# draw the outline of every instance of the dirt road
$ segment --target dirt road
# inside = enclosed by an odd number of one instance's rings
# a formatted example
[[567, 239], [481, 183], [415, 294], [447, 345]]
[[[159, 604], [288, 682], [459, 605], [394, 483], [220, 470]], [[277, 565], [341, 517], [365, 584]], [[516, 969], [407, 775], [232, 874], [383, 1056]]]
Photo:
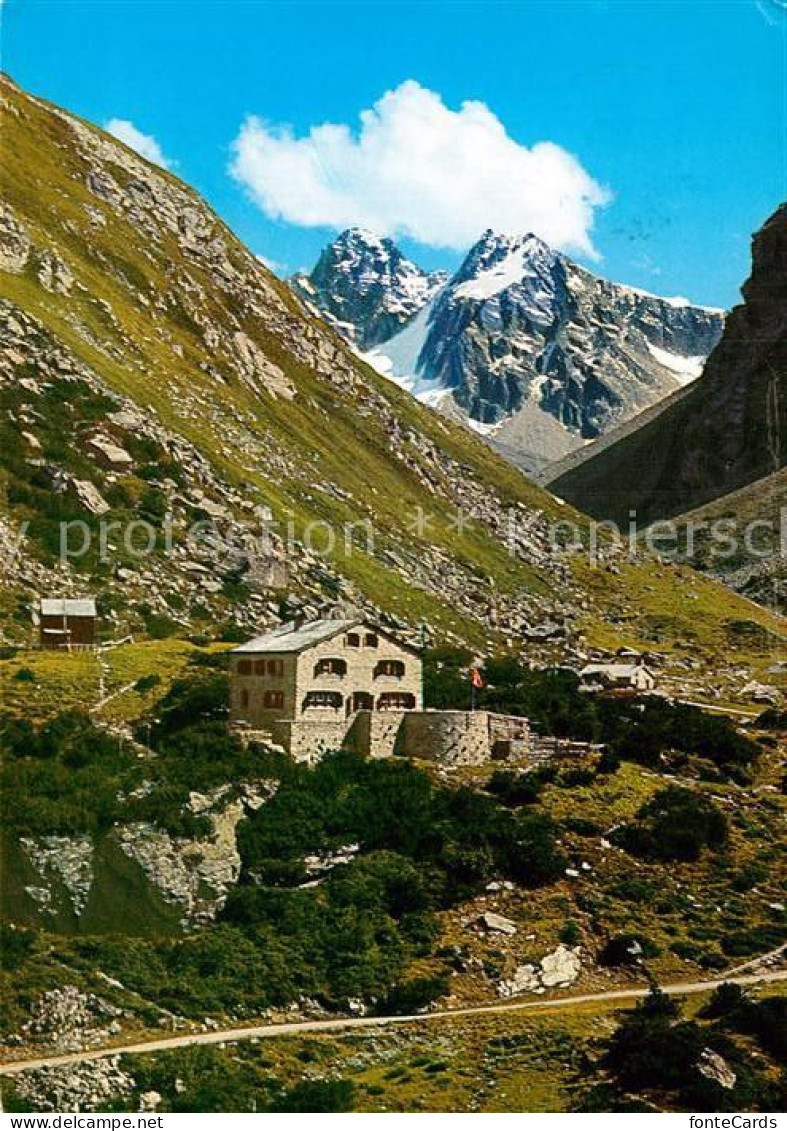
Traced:
[[[0, 1064], [0, 1075], [14, 1075], [27, 1070], [91, 1061], [122, 1054], [138, 1054], [169, 1050], [195, 1045], [207, 1045], [319, 1032], [336, 1032], [352, 1029], [376, 1028], [413, 1023], [426, 1024], [483, 1014], [500, 1014], [519, 1011], [565, 1009], [588, 1003], [622, 1001], [645, 997], [650, 987], [642, 986], [558, 998], [494, 1003], [458, 1009], [406, 1016], [357, 1017], [271, 1024], [187, 1034], [125, 1045], [121, 1045]], [[749, 985], [787, 981], [787, 970], [753, 975], [733, 975], [710, 981], [677, 983], [660, 987], [665, 994], [678, 996], [706, 992], [725, 982]]]

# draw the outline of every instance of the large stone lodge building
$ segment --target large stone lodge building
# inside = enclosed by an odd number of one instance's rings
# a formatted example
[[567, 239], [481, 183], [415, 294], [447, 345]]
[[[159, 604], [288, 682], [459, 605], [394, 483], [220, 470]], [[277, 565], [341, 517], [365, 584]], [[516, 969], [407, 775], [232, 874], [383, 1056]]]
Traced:
[[270, 633], [250, 640], [231, 653], [232, 693], [231, 711], [233, 723], [245, 723], [255, 730], [272, 732], [281, 721], [343, 723], [358, 711], [398, 711], [419, 709], [422, 704], [422, 664], [417, 652], [357, 619], [322, 619], [304, 623], [290, 622]]
[[282, 746], [297, 760], [314, 761], [328, 751], [344, 747], [374, 758], [398, 754], [458, 763], [474, 763], [507, 756], [529, 740], [528, 721], [483, 712], [423, 710], [422, 661], [417, 650], [362, 619], [323, 619], [303, 623], [291, 622], [232, 650], [230, 666], [230, 719], [232, 727]]

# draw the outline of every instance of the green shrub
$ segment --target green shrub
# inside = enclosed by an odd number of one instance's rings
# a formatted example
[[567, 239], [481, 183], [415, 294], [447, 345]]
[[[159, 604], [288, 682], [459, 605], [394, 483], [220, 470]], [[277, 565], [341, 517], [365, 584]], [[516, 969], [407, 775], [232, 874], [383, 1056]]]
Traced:
[[449, 980], [445, 973], [437, 976], [416, 978], [395, 985], [378, 1005], [377, 1012], [382, 1016], [398, 1014], [411, 1015], [421, 1012], [435, 1000], [448, 992]]
[[749, 927], [726, 934], [722, 940], [722, 948], [725, 954], [732, 958], [745, 957], [766, 952], [777, 947], [787, 940], [787, 926], [767, 926]]
[[597, 959], [600, 965], [611, 967], [618, 967], [637, 964], [644, 958], [650, 958], [658, 956], [660, 949], [654, 942], [641, 934], [631, 933], [614, 936], [609, 939], [599, 954]]
[[649, 859], [665, 861], [678, 860], [695, 861], [706, 847], [717, 849], [725, 846], [728, 836], [728, 822], [724, 814], [712, 801], [681, 787], [669, 786], [655, 794], [638, 812], [635, 822], [623, 827], [612, 834], [614, 840], [635, 855]]
[[560, 932], [559, 936], [560, 942], [569, 947], [574, 947], [580, 944], [582, 940], [582, 935], [579, 925], [573, 920], [568, 920], [564, 925]]
[[[618, 1028], [609, 1039], [602, 1063], [619, 1089], [626, 1093], [648, 1092], [649, 1098], [659, 1097], [659, 1107], [681, 1110], [714, 1112], [778, 1110], [785, 1093], [750, 1057], [745, 1049], [734, 1042], [717, 1026], [682, 1020], [678, 1006], [656, 989], [635, 1010], [625, 1013]], [[709, 1052], [723, 1058], [735, 1077], [733, 1087], [726, 1087], [700, 1070]], [[773, 1016], [768, 1016], [767, 1024], [784, 1018], [784, 1010], [778, 1007]]]
[[[154, 745], [166, 736], [207, 721], [225, 720], [228, 714], [229, 684], [226, 673], [212, 671], [198, 677], [182, 678], [174, 681], [164, 697], [156, 704], [155, 711], [156, 720], [151, 729], [151, 738]], [[147, 734], [148, 725], [146, 721], [137, 728], [140, 739]]]
[[776, 708], [768, 708], [759, 715], [754, 725], [760, 729], [781, 732], [787, 731], [787, 711]]
[[163, 614], [150, 614], [145, 619], [145, 631], [151, 639], [158, 640], [167, 639], [176, 635], [179, 631], [179, 625], [171, 618]]
[[218, 640], [222, 642], [233, 643], [243, 643], [248, 639], [249, 631], [239, 625], [233, 623], [229, 623], [220, 628], [218, 634]]
[[[607, 746], [598, 766], [598, 773], [615, 773], [622, 758], [662, 769], [691, 755], [701, 760], [717, 774], [745, 783], [760, 751], [757, 743], [740, 733], [728, 718], [709, 714], [698, 708], [656, 697], [625, 699], [589, 696], [580, 692], [577, 674], [563, 668], [531, 669], [511, 654], [488, 658], [484, 668], [485, 685], [478, 693], [478, 706], [488, 710], [528, 717], [537, 733], [603, 743]], [[427, 707], [467, 709], [471, 697], [467, 669], [473, 657], [466, 650], [447, 647], [426, 651], [424, 658], [424, 694]], [[574, 784], [588, 784], [593, 779], [583, 774]]]
[[134, 689], [137, 693], [144, 694], [160, 685], [162, 681], [161, 676], [156, 673], [151, 673], [139, 678], [134, 685]]
[[0, 961], [4, 972], [15, 972], [32, 952], [35, 940], [35, 932], [9, 924], [0, 924]]
[[498, 769], [492, 773], [485, 787], [486, 791], [494, 795], [505, 805], [511, 807], [535, 803], [538, 799], [544, 783], [537, 774], [531, 772], [521, 773]]

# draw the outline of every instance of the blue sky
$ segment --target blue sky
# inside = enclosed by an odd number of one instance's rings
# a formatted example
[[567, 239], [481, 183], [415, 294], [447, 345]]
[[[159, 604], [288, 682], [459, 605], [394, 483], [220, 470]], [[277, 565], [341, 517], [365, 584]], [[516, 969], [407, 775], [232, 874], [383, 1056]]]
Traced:
[[[125, 0], [5, 0], [3, 7], [3, 66], [21, 85], [99, 124], [120, 118], [156, 140], [178, 174], [198, 189], [252, 249], [289, 272], [309, 265], [357, 203], [359, 220], [396, 213], [391, 223], [419, 235], [399, 241], [425, 266], [455, 266], [463, 240], [478, 219], [536, 215], [557, 243], [555, 204], [565, 191], [571, 223], [563, 245], [603, 275], [648, 289], [722, 307], [734, 303], [749, 268], [749, 237], [785, 196], [785, 43], [787, 15], [778, 0], [730, 2], [610, 2], [555, 0], [551, 3], [305, 2]], [[434, 112], [431, 131], [448, 128], [439, 158], [408, 168], [406, 185], [397, 183], [412, 136], [428, 145], [433, 133], [419, 134], [427, 101]], [[391, 90], [396, 116], [370, 134], [366, 153], [355, 148], [360, 116]], [[260, 119], [243, 184], [229, 173], [233, 144], [250, 114]], [[330, 160], [342, 161], [343, 145], [353, 158], [352, 184], [316, 211], [318, 226], [307, 225], [313, 197], [337, 188]], [[347, 127], [338, 141], [332, 135], [316, 153], [297, 141], [326, 121]], [[468, 100], [489, 108], [479, 114], [460, 111]], [[548, 152], [531, 150], [539, 142], [554, 143]], [[462, 174], [450, 179], [455, 156]]]

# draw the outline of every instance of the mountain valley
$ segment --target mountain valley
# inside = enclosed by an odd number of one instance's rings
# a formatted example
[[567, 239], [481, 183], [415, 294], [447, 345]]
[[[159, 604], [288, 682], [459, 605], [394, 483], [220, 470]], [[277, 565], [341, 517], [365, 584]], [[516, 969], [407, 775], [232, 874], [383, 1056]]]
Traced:
[[[668, 393], [679, 409], [700, 385], [688, 384], [722, 332], [723, 315], [602, 281], [532, 237], [484, 235], [452, 279], [419, 270], [389, 242], [352, 228], [292, 288], [269, 271], [195, 191], [109, 134], [2, 78], [0, 90], [6, 160], [0, 182], [0, 729], [2, 805], [2, 1100], [7, 1111], [208, 1111], [777, 1110], [783, 1098], [785, 875], [787, 628], [750, 576], [739, 593], [699, 571], [599, 533], [588, 515], [525, 475]], [[356, 613], [418, 654], [426, 710], [477, 719], [472, 709], [528, 722], [541, 747], [478, 764], [332, 750], [298, 762], [258, 733], [228, 726], [230, 648], [252, 635], [339, 612]], [[96, 598], [97, 644], [71, 650], [39, 647], [38, 605], [45, 596]], [[783, 484], [771, 438], [733, 501], [741, 513], [776, 513]], [[589, 693], [579, 673], [588, 662], [649, 670], [657, 686], [649, 695]], [[637, 1078], [625, 1054], [633, 1030], [647, 1055], [679, 1036], [682, 1062], [671, 1076]], [[349, 1032], [286, 1031], [224, 1040], [224, 1028], [345, 1021]], [[535, 1011], [442, 1017], [442, 1011], [512, 1003]], [[647, 985], [694, 986], [681, 1012]], [[170, 1037], [184, 1047], [128, 1052], [128, 1045]], [[767, 981], [714, 992], [713, 982], [753, 977]], [[71, 1055], [76, 1061], [19, 1068], [22, 1061]], [[719, 349], [749, 315], [734, 314]]]

